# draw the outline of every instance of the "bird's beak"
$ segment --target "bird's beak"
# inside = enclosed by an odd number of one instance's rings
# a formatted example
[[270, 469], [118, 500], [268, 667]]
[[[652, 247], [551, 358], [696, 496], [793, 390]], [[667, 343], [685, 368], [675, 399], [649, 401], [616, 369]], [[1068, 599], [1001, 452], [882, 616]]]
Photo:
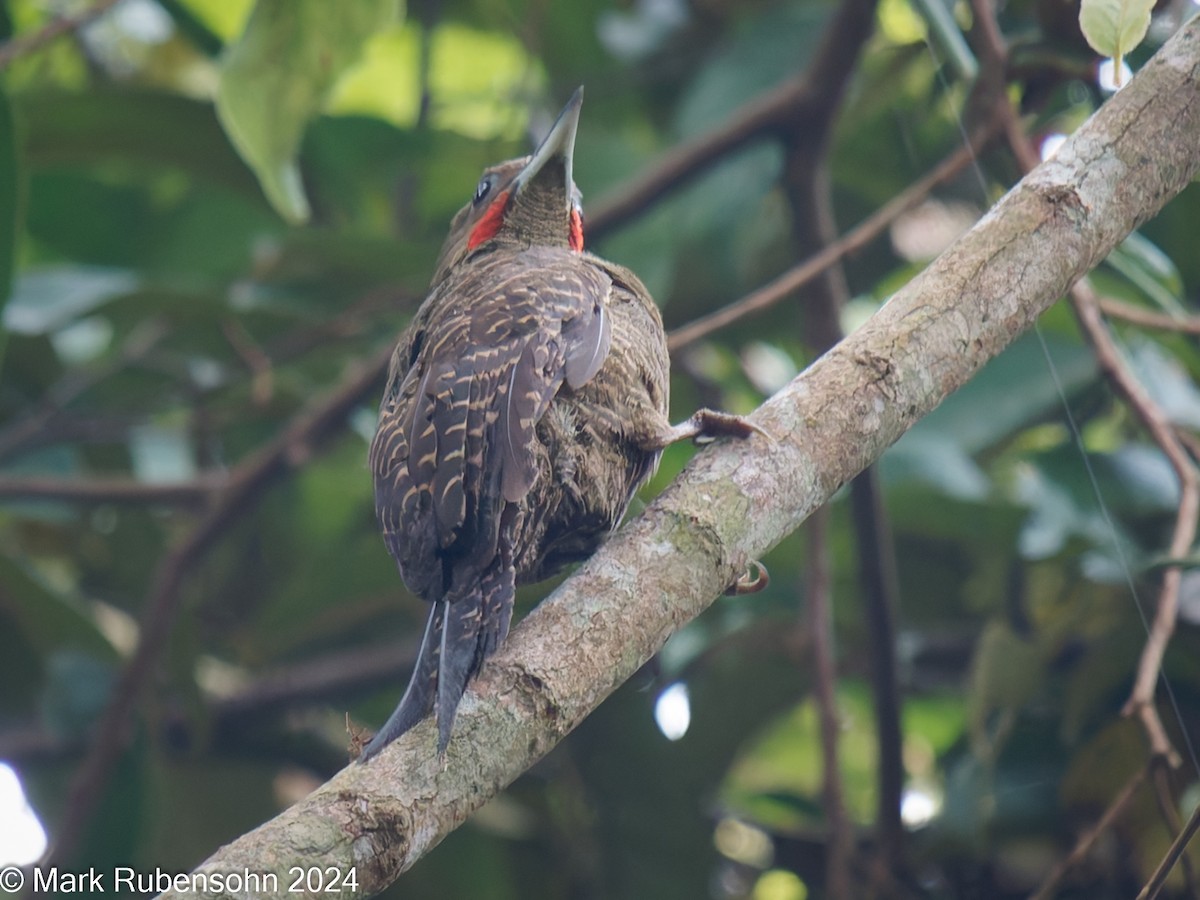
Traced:
[[559, 115], [553, 126], [514, 181], [512, 191], [514, 196], [522, 190], [552, 161], [560, 162], [564, 170], [567, 205], [571, 203], [573, 184], [572, 162], [574, 145], [579, 121], [584, 90], [581, 85], [574, 93]]

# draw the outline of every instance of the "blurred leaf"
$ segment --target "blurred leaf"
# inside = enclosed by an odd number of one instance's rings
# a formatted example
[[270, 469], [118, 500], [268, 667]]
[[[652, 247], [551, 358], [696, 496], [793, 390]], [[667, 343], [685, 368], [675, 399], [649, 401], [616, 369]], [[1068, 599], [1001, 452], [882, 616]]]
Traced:
[[967, 500], [983, 500], [991, 488], [990, 480], [953, 437], [936, 433], [931, 429], [923, 431], [913, 428], [887, 451], [880, 462], [880, 470], [888, 484], [919, 483], [933, 488], [946, 496]]
[[50, 655], [46, 680], [41, 695], [41, 714], [43, 722], [60, 739], [77, 740], [87, 735], [106, 707], [116, 675], [112, 664], [101, 661], [90, 655], [70, 650], [59, 650]]
[[1063, 696], [1062, 735], [1064, 740], [1073, 743], [1093, 725], [1097, 717], [1107, 715], [1122, 705], [1127, 696], [1129, 673], [1135, 665], [1141, 650], [1140, 628], [1131, 609], [1126, 607], [1124, 621], [1109, 624], [1109, 633], [1089, 643], [1081, 658], [1068, 674]]
[[1134, 771], [1145, 764], [1144, 740], [1135, 723], [1127, 718], [1122, 718], [1103, 728], [1076, 753], [1060, 788], [1065, 801], [1073, 805], [1098, 808], [1104, 808], [1111, 796]]
[[[448, 130], [481, 141], [500, 139], [525, 142], [530, 115], [530, 97], [537, 97], [546, 84], [541, 66], [516, 37], [503, 30], [485, 31], [444, 20], [430, 31], [414, 21], [382, 31], [368, 41], [360, 60], [340, 78], [332, 91], [328, 105], [329, 113], [370, 115], [398, 126], [412, 128], [422, 114], [422, 84], [420, 75], [422, 43], [428, 40], [428, 83], [424, 85], [435, 102], [424, 111], [434, 130]], [[549, 107], [561, 98], [550, 97]]]
[[187, 481], [198, 473], [194, 451], [187, 432], [182, 426], [170, 427], [160, 424], [144, 424], [131, 429], [129, 444], [133, 471], [138, 480], [147, 483], [157, 483]]
[[816, 45], [829, 13], [829, 7], [824, 4], [781, 4], [769, 8], [762, 16], [756, 17], [743, 28], [731, 32], [688, 85], [679, 107], [676, 120], [679, 133], [684, 136], [693, 136], [721, 123], [750, 99], [788, 76], [801, 71]]
[[226, 40], [232, 39], [242, 31], [254, 5], [254, 0], [171, 0], [167, 8], [178, 6], [185, 9], [200, 20], [217, 35]]
[[1065, 398], [1059, 393], [1059, 384], [1068, 400], [1095, 379], [1097, 370], [1093, 354], [1082, 343], [1048, 335], [1042, 340], [1035, 334], [1026, 334], [1019, 338], [1005, 351], [990, 361], [970, 381], [914, 426], [910, 431], [899, 443], [931, 433], [952, 439], [966, 453], [973, 455], [1013, 437], [1018, 430], [1062, 409]]
[[1006, 836], [1022, 841], [1036, 840], [1054, 830], [1058, 813], [1057, 787], [1063, 773], [1053, 719], [1031, 718], [1016, 721], [1010, 731], [1010, 738], [996, 756], [984, 757], [971, 753], [953, 752], [946, 761], [946, 785], [942, 812], [932, 823], [932, 838], [941, 848], [941, 853], [960, 859], [964, 852], [981, 859], [1002, 858], [1002, 841]]
[[24, 154], [31, 169], [40, 170], [71, 165], [92, 165], [117, 161], [136, 172], [146, 165], [184, 171], [261, 201], [261, 195], [253, 176], [231, 147], [218, 122], [212, 106], [183, 96], [147, 90], [102, 90], [76, 94], [38, 90], [24, 92], [14, 98], [14, 106], [23, 126]]
[[978, 754], [992, 757], [997, 740], [993, 716], [997, 714], [1012, 714], [1022, 707], [1044, 682], [1044, 665], [1041, 652], [1035, 643], [1015, 634], [1007, 625], [993, 621], [987, 624], [979, 640], [971, 667], [970, 690], [968, 694], [968, 711], [973, 741]]
[[1158, 447], [1142, 444], [1127, 443], [1110, 454], [1092, 457], [1093, 466], [1105, 488], [1104, 499], [1110, 510], [1124, 517], [1137, 517], [1157, 514], [1167, 516], [1178, 508], [1180, 497], [1178, 480], [1169, 461]]
[[1162, 407], [1172, 422], [1194, 430], [1200, 428], [1200, 390], [1191, 376], [1175, 356], [1168, 353], [1161, 345], [1147, 339], [1133, 338], [1126, 344], [1135, 375], [1154, 401]]
[[61, 266], [25, 273], [17, 282], [14, 293], [4, 312], [4, 324], [9, 331], [29, 335], [49, 333], [95, 310], [116, 297], [134, 291], [138, 285], [138, 278], [128, 271], [80, 266]]
[[[306, 134], [303, 151], [315, 214], [324, 222], [352, 229], [356, 236], [365, 232], [382, 236], [391, 246], [391, 254], [423, 255], [423, 280], [427, 280], [450, 217], [469, 200], [482, 169], [507, 156], [520, 155], [525, 145], [481, 143], [452, 132], [430, 129], [405, 130], [375, 118], [345, 115], [323, 117], [315, 121]], [[395, 230], [401, 231], [402, 240], [396, 241]], [[323, 232], [322, 241], [331, 237]]]
[[[179, 31], [205, 56], [215, 56], [220, 54], [227, 39], [240, 30], [250, 12], [251, 0], [216, 4], [202, 0], [157, 0], [159, 4], [168, 15]], [[218, 9], [227, 14], [223, 17], [215, 16]]]
[[966, 709], [962, 699], [956, 696], [918, 695], [904, 698], [903, 711], [904, 734], [907, 740], [917, 736], [926, 741], [933, 753], [944, 753], [960, 739], [966, 726]]
[[[813, 820], [808, 816], [797, 817], [804, 809], [812, 809], [804, 798], [819, 798], [821, 783], [821, 754], [820, 731], [815, 701], [809, 699], [769, 727], [731, 769], [721, 793], [731, 804], [771, 828], [794, 829]], [[842, 681], [838, 687], [837, 700], [841, 729], [841, 762], [848, 810], [855, 821], [864, 822], [871, 819], [876, 788], [873, 779], [860, 777], [863, 773], [877, 770], [876, 747], [870, 697], [860, 682]], [[781, 805], [776, 800], [781, 797], [798, 798]]]
[[46, 659], [57, 649], [71, 648], [96, 659], [111, 661], [115, 659], [115, 653], [89, 616], [84, 613], [75, 599], [50, 588], [41, 578], [28, 570], [26, 566], [4, 555], [0, 555], [0, 610], [7, 620], [6, 628], [22, 635]]
[[[432, 35], [429, 90], [446, 101], [432, 107], [431, 121], [437, 128], [450, 129], [479, 140], [499, 138], [521, 139], [529, 119], [528, 97], [537, 95], [545, 81], [541, 67], [514, 36], [503, 31], [484, 32], [449, 22], [439, 26]], [[550, 99], [547, 115], [554, 116], [565, 97]], [[547, 131], [553, 120], [549, 119], [539, 131]]]
[[258, 0], [240, 39], [225, 53], [217, 95], [217, 114], [235, 146], [256, 173], [271, 204], [290, 222], [303, 222], [310, 212], [295, 159], [307, 121], [317, 112], [338, 76], [358, 57], [366, 40], [397, 16], [397, 0], [346, 0], [338, 5], [337, 15], [329, 15], [329, 5], [321, 0]]
[[1079, 16], [1080, 26], [1089, 45], [1100, 54], [1114, 60], [1116, 70], [1119, 71], [1123, 57], [1140, 44], [1148, 29], [1154, 0], [1082, 0]]
[[1183, 299], [1183, 283], [1179, 272], [1173, 261], [1149, 240], [1134, 231], [1106, 257], [1106, 263], [1135, 285], [1142, 294], [1162, 310], [1176, 316], [1186, 315], [1186, 306]]
[[[140, 843], [145, 840], [145, 820], [150, 787], [149, 748], [144, 734], [139, 734], [120, 756], [102, 788], [103, 792], [94, 817], [88, 824], [82, 846], [77, 851], [77, 860], [85, 860], [111, 872], [115, 866], [125, 864], [134, 856]], [[120, 827], [111, 827], [114, 822], [120, 823]]]
[[400, 25], [394, 25], [371, 36], [365, 44], [361, 58], [338, 79], [331, 91], [328, 103], [328, 112], [336, 116], [349, 115], [368, 117], [373, 122], [385, 121], [394, 125], [409, 128], [416, 124], [421, 110], [420, 56], [423, 30], [419, 24], [411, 21]]
[[1029, 456], [1015, 474], [1015, 499], [1028, 505], [1030, 513], [1020, 534], [1019, 545], [1022, 554], [1031, 559], [1044, 559], [1063, 550], [1072, 538], [1082, 538], [1097, 552], [1117, 566], [1116, 577], [1126, 577], [1125, 566], [1139, 566], [1141, 553], [1130, 537], [1130, 533], [1114, 515], [1130, 514], [1141, 515], [1149, 511], [1165, 512], [1173, 507], [1168, 499], [1175, 490], [1172, 477], [1155, 451], [1144, 452], [1123, 450], [1119, 457], [1090, 453], [1084, 465], [1075, 446], [1070, 444]]

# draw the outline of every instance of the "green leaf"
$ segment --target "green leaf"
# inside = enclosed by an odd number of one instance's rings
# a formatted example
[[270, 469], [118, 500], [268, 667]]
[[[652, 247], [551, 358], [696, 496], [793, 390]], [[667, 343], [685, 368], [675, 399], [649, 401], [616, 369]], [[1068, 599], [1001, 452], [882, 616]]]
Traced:
[[1186, 315], [1187, 311], [1183, 300], [1184, 288], [1182, 277], [1174, 262], [1153, 243], [1135, 231], [1112, 251], [1105, 262], [1122, 275], [1164, 312], [1179, 316]]
[[1036, 644], [1014, 633], [1007, 624], [994, 620], [986, 625], [977, 645], [971, 666], [970, 687], [967, 698], [969, 725], [975, 752], [983, 758], [994, 757], [1010, 724], [1002, 715], [997, 719], [996, 714], [1014, 714], [1029, 701], [1043, 683], [1045, 673], [1042, 657]]
[[1091, 351], [1079, 342], [1046, 334], [1043, 341], [1029, 333], [1018, 339], [1003, 353], [992, 360], [962, 388], [950, 396], [897, 443], [897, 448], [925, 440], [950, 439], [969, 454], [979, 453], [1009, 439], [1019, 431], [1060, 410], [1063, 402], [1059, 385], [1069, 399], [1091, 384], [1096, 376], [1096, 364]]
[[127, 164], [137, 172], [165, 170], [185, 172], [260, 202], [261, 196], [251, 172], [232, 149], [209, 104], [173, 94], [149, 90], [109, 90], [69, 93], [41, 88], [13, 96], [13, 104], [22, 126], [23, 154], [31, 172], [101, 166], [111, 171], [116, 165]]
[[57, 650], [72, 649], [101, 660], [110, 661], [116, 659], [114, 650], [89, 617], [75, 596], [52, 589], [42, 578], [23, 563], [3, 554], [0, 558], [0, 619], [12, 633], [18, 634], [44, 658]]
[[256, 173], [266, 196], [286, 220], [303, 223], [310, 213], [295, 157], [307, 122], [317, 113], [337, 77], [357, 59], [367, 38], [396, 18], [397, 0], [348, 0], [337, 5], [337, 14], [332, 16], [330, 5], [320, 0], [258, 0], [240, 39], [224, 55], [217, 95], [218, 116], [238, 151]]
[[126, 270], [103, 267], [62, 265], [40, 269], [26, 273], [18, 281], [11, 301], [4, 313], [3, 320], [6, 331], [29, 335], [50, 333], [94, 311], [116, 297], [132, 293], [140, 283], [135, 274]]
[[1144, 38], [1150, 22], [1150, 15], [1154, 4], [1153, 0], [1082, 0], [1079, 18], [1081, 29], [1090, 46], [1099, 53], [1114, 60], [1115, 71], [1119, 73], [1123, 56], [1136, 47]]

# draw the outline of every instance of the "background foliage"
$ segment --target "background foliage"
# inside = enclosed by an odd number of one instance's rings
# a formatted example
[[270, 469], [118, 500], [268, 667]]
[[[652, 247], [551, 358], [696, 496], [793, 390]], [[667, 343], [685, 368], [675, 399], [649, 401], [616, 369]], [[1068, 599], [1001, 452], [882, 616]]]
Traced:
[[[399, 696], [425, 612], [403, 589], [375, 529], [365, 455], [381, 383], [371, 373], [419, 300], [450, 215], [468, 198], [483, 165], [522, 153], [577, 83], [588, 87], [574, 170], [593, 210], [672, 148], [689, 146], [810, 63], [836, 5], [812, 0], [536, 2], [340, 0], [336, 15], [320, 0], [124, 0], [95, 21], [7, 61], [0, 106], [0, 754], [14, 766], [51, 836], [76, 831], [64, 864], [187, 869], [346, 763], [347, 724], [378, 726]], [[1067, 307], [1058, 309], [890, 450], [880, 467], [896, 549], [907, 840], [891, 891], [911, 897], [1025, 896], [1148, 759], [1141, 728], [1122, 717], [1180, 496], [1171, 468], [1106, 384]], [[548, 757], [400, 880], [396, 896], [796, 898], [825, 895], [827, 819], [813, 678], [806, 534], [797, 532], [765, 560], [773, 579], [764, 594], [721, 600]], [[980, 112], [971, 102], [979, 34], [970, 9], [884, 0], [838, 115], [829, 156], [831, 210], [844, 232], [958, 148]], [[675, 327], [744, 295], [798, 259], [783, 141], [739, 144], [675, 190], [624, 215], [597, 215], [593, 249], [638, 271]], [[1146, 782], [1058, 895], [1131, 897], [1200, 798], [1193, 745], [1200, 706], [1200, 593], [1186, 576], [1180, 626], [1166, 657], [1163, 717], [1185, 763]], [[831, 506], [827, 539], [834, 610], [840, 776], [857, 839], [853, 879], [872, 884], [878, 765], [871, 651], [848, 501]], [[809, 361], [801, 295], [676, 353], [673, 416], [703, 404], [747, 412]], [[1013, 158], [997, 146], [849, 260], [843, 326], [854, 327], [1016, 178]], [[1038, 136], [1072, 129], [1104, 100], [1072, 4], [1013, 2], [1000, 11], [1011, 54], [1005, 76]], [[1121, 247], [1093, 278], [1103, 295], [1180, 318], [1195, 313], [1200, 289], [1200, 194], [1193, 187]], [[1117, 325], [1134, 372], [1186, 436], [1200, 429], [1199, 355], [1193, 335]], [[80, 821], [78, 768], [149, 615], [166, 591], [169, 624], [147, 665], [117, 763], [94, 784], [99, 803]], [[75, 3], [0, 2], [0, 37], [32, 35]], [[691, 726], [670, 742], [655, 723], [655, 700], [672, 683], [686, 685]], [[210, 515], [265, 451], [277, 456], [217, 523]], [[691, 451], [673, 447], [647, 494], [662, 489]], [[1136, 69], [1182, 5], [1163, 4], [1149, 46], [1130, 55]], [[306, 431], [314, 407], [344, 385], [336, 415]]]

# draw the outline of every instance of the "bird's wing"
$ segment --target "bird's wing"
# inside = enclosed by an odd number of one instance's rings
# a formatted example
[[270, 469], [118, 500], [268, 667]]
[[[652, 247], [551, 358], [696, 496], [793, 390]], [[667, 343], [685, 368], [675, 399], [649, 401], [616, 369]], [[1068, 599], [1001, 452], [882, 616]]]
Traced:
[[500, 516], [505, 502], [521, 501], [538, 477], [534, 447], [536, 425], [564, 384], [576, 389], [592, 378], [608, 354], [611, 338], [606, 303], [612, 280], [597, 267], [565, 263], [559, 257], [529, 252], [488, 263], [487, 259], [443, 283], [431, 298], [445, 313], [427, 317], [426, 333], [408, 343], [411, 360], [400, 360], [384, 403], [370, 458], [375, 480], [377, 509], [389, 547], [411, 589], [432, 601], [451, 590], [451, 577], [474, 578], [497, 554]]

